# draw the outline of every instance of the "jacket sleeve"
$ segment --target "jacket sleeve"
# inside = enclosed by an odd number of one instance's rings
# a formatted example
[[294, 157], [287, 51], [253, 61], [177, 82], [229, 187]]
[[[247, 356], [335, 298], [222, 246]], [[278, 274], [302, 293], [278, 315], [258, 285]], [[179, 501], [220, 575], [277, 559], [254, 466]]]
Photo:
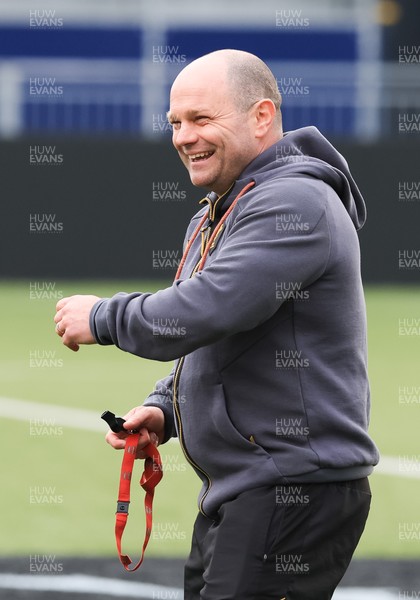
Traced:
[[286, 298], [278, 298], [275, 286], [280, 282], [295, 282], [304, 288], [321, 276], [327, 265], [330, 249], [330, 237], [325, 200], [327, 186], [321, 182], [315, 188], [308, 191], [300, 179], [299, 186], [286, 186], [284, 192], [285, 201], [279, 202], [279, 189], [272, 189], [272, 196], [251, 198], [241, 207], [230, 215], [218, 247], [209, 257], [204, 269], [190, 279], [175, 281], [172, 286], [154, 293], [119, 293], [109, 299], [100, 300], [92, 309], [91, 322], [92, 333], [99, 344], [114, 344], [123, 350], [145, 358], [166, 361], [181, 357], [199, 348], [236, 333], [254, 328], [272, 316]]
[[166, 443], [171, 437], [177, 437], [174, 420], [173, 405], [173, 379], [175, 370], [175, 366], [169, 375], [156, 383], [154, 391], [147, 397], [143, 405], [157, 407], [163, 411], [165, 418], [165, 430], [163, 443]]

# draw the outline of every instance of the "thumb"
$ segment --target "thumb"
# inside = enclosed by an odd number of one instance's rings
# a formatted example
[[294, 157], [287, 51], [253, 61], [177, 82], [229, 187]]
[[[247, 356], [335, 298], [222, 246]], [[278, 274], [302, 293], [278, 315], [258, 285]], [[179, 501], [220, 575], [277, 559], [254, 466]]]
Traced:
[[126, 418], [124, 423], [123, 426], [127, 431], [136, 430], [140, 430], [141, 422], [138, 417], [128, 417], [130, 418]]
[[150, 437], [149, 431], [144, 427], [139, 430], [139, 440], [138, 444], [140, 448], [144, 447], [149, 444], [151, 440]]
[[156, 447], [158, 447], [159, 443], [159, 439], [156, 433], [155, 432], [151, 432], [150, 435], [150, 442]]

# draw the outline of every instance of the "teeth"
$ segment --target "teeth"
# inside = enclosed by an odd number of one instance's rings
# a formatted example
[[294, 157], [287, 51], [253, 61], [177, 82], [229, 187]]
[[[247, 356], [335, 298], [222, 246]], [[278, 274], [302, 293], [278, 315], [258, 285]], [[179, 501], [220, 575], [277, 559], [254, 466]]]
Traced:
[[213, 153], [211, 152], [203, 152], [205, 153], [193, 154], [195, 155], [190, 155], [190, 159], [193, 160], [200, 158], [203, 158], [211, 155]]

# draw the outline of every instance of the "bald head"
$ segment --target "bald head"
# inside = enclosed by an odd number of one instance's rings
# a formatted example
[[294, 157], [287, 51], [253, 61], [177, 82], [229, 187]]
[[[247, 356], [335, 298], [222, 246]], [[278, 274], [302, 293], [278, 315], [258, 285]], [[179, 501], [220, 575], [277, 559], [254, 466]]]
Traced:
[[[224, 58], [226, 65], [226, 76], [228, 85], [238, 109], [245, 111], [253, 104], [265, 98], [270, 99], [274, 104], [276, 108], [276, 124], [281, 126], [281, 104], [282, 100], [275, 77], [266, 64], [258, 57], [250, 53], [237, 50], [222, 50], [213, 53], [213, 55], [219, 55]], [[206, 56], [212, 56], [212, 54]]]
[[215, 87], [225, 86], [230, 98], [238, 111], [245, 112], [255, 103], [263, 99], [268, 99], [272, 101], [276, 110], [276, 116], [274, 126], [281, 129], [282, 125], [281, 108], [282, 100], [275, 77], [267, 65], [258, 57], [248, 52], [232, 49], [223, 49], [205, 55], [193, 61], [181, 71], [174, 83], [185, 76], [198, 75], [204, 76], [207, 80], [210, 92]]
[[194, 185], [209, 188], [219, 194], [224, 193], [250, 162], [281, 138], [282, 134], [280, 105], [281, 99], [274, 76], [262, 60], [251, 54], [236, 50], [221, 50], [201, 57], [185, 67], [176, 78], [171, 89], [168, 119], [173, 127], [173, 143], [188, 171]]

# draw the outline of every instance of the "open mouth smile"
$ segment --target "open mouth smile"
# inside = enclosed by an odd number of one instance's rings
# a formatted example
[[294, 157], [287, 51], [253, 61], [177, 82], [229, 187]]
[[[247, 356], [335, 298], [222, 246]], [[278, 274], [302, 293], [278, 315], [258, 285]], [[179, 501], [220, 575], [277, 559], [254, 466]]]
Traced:
[[214, 151], [207, 151], [209, 152], [205, 152], [194, 154], [189, 155], [189, 158], [190, 162], [195, 163], [204, 161], [211, 157], [214, 153]]

